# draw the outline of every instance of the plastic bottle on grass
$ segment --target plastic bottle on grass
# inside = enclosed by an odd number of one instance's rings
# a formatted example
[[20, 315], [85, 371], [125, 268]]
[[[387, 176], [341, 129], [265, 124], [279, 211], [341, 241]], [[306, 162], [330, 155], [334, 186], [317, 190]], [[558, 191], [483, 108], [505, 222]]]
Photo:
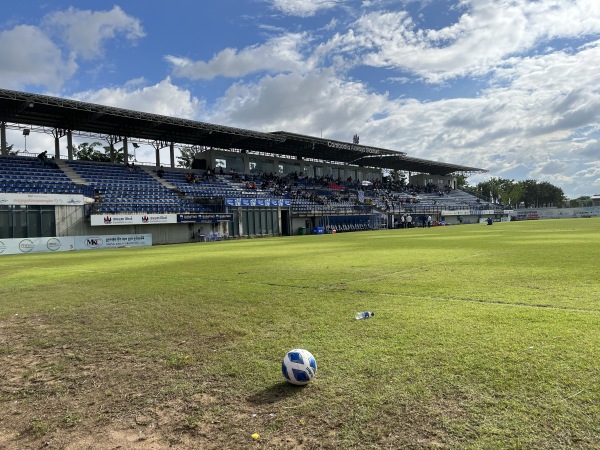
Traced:
[[356, 319], [357, 320], [366, 319], [370, 318], [374, 316], [374, 312], [366, 311], [362, 312], [357, 312], [355, 317]]

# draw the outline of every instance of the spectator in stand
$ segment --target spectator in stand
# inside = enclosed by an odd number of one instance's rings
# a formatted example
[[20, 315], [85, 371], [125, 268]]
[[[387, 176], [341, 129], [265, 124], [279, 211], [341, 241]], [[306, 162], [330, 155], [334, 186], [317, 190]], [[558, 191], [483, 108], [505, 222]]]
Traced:
[[48, 163], [47, 161], [47, 166], [48, 164], [51, 168], [58, 169], [59, 167], [54, 156], [53, 155]]
[[37, 155], [37, 157], [39, 162], [38, 163], [44, 167], [47, 165], [47, 151], [44, 151]]
[[157, 175], [159, 178], [163, 178], [165, 172], [163, 166], [161, 165], [159, 169], [157, 171]]

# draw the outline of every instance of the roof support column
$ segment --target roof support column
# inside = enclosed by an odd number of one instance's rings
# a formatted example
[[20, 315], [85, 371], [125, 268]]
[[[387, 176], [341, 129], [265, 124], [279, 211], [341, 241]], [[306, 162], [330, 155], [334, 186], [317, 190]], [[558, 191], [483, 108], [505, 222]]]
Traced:
[[54, 150], [55, 155], [54, 155], [56, 159], [60, 159], [61, 155], [60, 154], [60, 138], [64, 136], [67, 132], [63, 129], [56, 128], [52, 131], [52, 135], [54, 138], [54, 142], [55, 152]]
[[6, 142], [6, 124], [5, 122], [1, 122], [0, 127], [0, 150], [1, 148], [0, 154], [3, 156], [8, 156], [8, 152]]
[[60, 139], [58, 135], [57, 134], [54, 138], [55, 153], [55, 157], [56, 159], [60, 159]]
[[124, 160], [124, 164], [126, 164], [127, 165], [129, 160], [128, 145], [128, 141], [127, 137], [124, 137], [123, 140], [123, 148]]
[[158, 144], [155, 148], [155, 165], [156, 167], [160, 167], [160, 148]]
[[249, 159], [249, 155], [244, 151], [242, 151], [243, 166], [243, 170], [242, 173], [247, 174], [250, 172], [250, 168], [249, 166], [250, 162]]
[[72, 130], [68, 129], [70, 130], [67, 130], [67, 139], [68, 157], [68, 161], [73, 161], [73, 147]]
[[174, 142], [171, 142], [170, 145], [170, 162], [171, 168], [175, 168], [175, 162], [174, 149], [175, 147]]

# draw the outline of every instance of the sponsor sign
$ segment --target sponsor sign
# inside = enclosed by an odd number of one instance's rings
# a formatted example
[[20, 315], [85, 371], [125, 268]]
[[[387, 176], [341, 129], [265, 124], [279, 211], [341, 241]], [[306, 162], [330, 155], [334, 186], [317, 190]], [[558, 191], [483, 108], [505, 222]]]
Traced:
[[225, 202], [227, 206], [236, 207], [252, 207], [256, 206], [263, 207], [291, 207], [291, 199], [283, 199], [261, 198], [226, 198]]
[[137, 225], [168, 224], [177, 223], [177, 214], [155, 214], [133, 215], [116, 215], [109, 214], [105, 215], [91, 215], [91, 226]]
[[528, 209], [520, 209], [511, 211], [511, 216], [519, 220], [555, 219], [566, 218], [585, 218], [600, 217], [600, 207], [582, 207], [578, 208], [550, 208]]
[[69, 251], [74, 250], [74, 237], [46, 237], [44, 238], [34, 238], [6, 239], [0, 240], [0, 255], [7, 254], [38, 253], [43, 252], [48, 252]]
[[152, 246], [152, 234], [136, 234], [134, 235], [109, 235], [87, 236], [61, 237], [32, 238], [14, 239], [6, 239], [0, 240], [0, 255], [4, 255], [30, 253], [53, 252], [107, 248]]
[[229, 222], [233, 220], [233, 214], [213, 213], [202, 213], [198, 214], [177, 214], [177, 223], [197, 223], [202, 222], [206, 223]]
[[464, 216], [469, 215], [473, 215], [471, 211], [469, 210], [442, 210], [441, 213], [442, 216], [458, 216], [462, 215]]
[[112, 248], [131, 247], [152, 246], [152, 234], [135, 234], [133, 235], [109, 235], [87, 236], [79, 236], [75, 237], [75, 250], [81, 250], [91, 249]]
[[84, 205], [84, 195], [54, 194], [22, 193], [0, 193], [0, 204], [9, 205]]

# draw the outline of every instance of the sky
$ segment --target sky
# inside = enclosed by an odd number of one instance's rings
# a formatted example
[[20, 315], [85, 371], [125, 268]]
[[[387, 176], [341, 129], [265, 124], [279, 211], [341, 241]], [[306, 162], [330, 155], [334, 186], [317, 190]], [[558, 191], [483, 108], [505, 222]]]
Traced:
[[[357, 133], [361, 144], [406, 152], [408, 156], [487, 169], [488, 173], [469, 176], [471, 186], [493, 177], [547, 181], [562, 188], [568, 198], [600, 193], [600, 0], [221, 0], [69, 1], [9, 2], [3, 9], [0, 26], [0, 88], [29, 92], [266, 132], [283, 131], [350, 142]], [[32, 133], [27, 139], [27, 149], [54, 149], [51, 136]], [[23, 134], [9, 130], [7, 141], [22, 149]], [[152, 162], [154, 149], [141, 147], [135, 157]]]

